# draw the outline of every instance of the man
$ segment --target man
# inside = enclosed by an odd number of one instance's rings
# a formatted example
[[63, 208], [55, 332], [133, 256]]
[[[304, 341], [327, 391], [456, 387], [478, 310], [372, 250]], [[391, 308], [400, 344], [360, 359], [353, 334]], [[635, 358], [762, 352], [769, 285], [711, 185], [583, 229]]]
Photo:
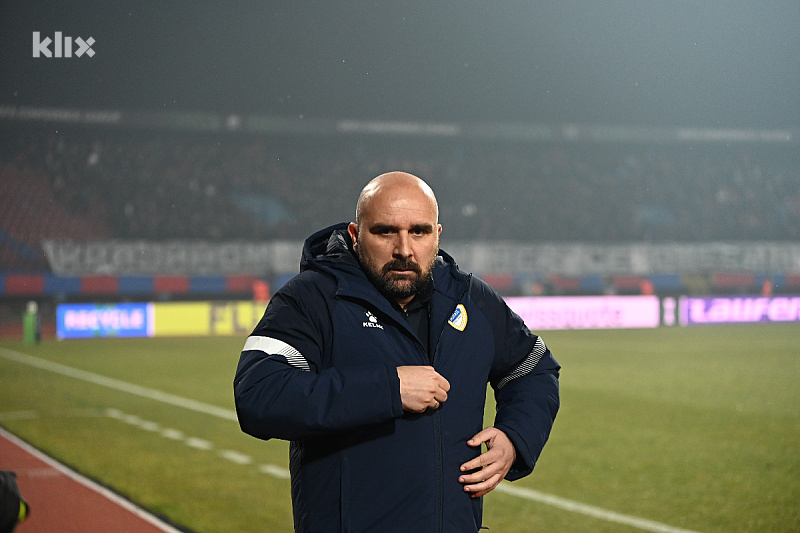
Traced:
[[[485, 283], [460, 271], [451, 257], [439, 249], [438, 205], [432, 190], [419, 177], [394, 171], [374, 178], [363, 190], [357, 202], [355, 223], [337, 225], [314, 234], [304, 244], [300, 273], [276, 293], [243, 349], [234, 384], [237, 412], [242, 430], [256, 437], [289, 439], [295, 529], [299, 532], [477, 532], [482, 526], [482, 498], [504, 479], [515, 480], [530, 473], [548, 437], [559, 406], [558, 365], [546, 347]], [[494, 426], [482, 429], [487, 382], [495, 389], [497, 413]]]

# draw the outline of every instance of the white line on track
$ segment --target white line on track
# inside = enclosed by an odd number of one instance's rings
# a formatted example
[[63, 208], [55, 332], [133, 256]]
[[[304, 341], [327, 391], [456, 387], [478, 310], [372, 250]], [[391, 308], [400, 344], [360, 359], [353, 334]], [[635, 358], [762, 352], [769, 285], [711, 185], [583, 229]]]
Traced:
[[83, 476], [33, 447], [0, 427], [0, 435], [45, 463], [53, 469], [95, 492], [99, 493], [107, 499], [167, 533], [181, 533], [177, 529], [159, 519], [146, 510], [123, 498], [119, 495]]
[[[0, 357], [23, 364], [69, 377], [147, 398], [155, 401], [188, 409], [227, 420], [238, 421], [235, 411], [141, 386], [38, 358], [11, 350], [0, 348]], [[653, 521], [623, 514], [525, 488], [515, 487], [504, 481], [495, 490], [506, 494], [549, 505], [568, 511], [589, 516], [611, 522], [627, 525], [638, 529], [655, 533], [698, 533], [695, 531], [684, 529]], [[284, 468], [272, 465], [261, 465], [260, 471], [283, 479], [288, 474]], [[245, 459], [250, 457], [228, 450], [220, 452], [220, 456], [240, 464], [248, 464]], [[183, 434], [163, 434], [171, 430], [163, 430], [162, 434], [170, 438], [183, 439]]]
[[[170, 428], [161, 428], [157, 423], [140, 419], [136, 416], [127, 414], [115, 408], [110, 408], [105, 410], [106, 416], [148, 431], [153, 431], [149, 428], [157, 428], [161, 436], [172, 440], [181, 441], [188, 446], [200, 450], [209, 451], [214, 449], [215, 445], [210, 441], [201, 438], [185, 436], [183, 432]], [[249, 465], [253, 463], [252, 456], [233, 450], [225, 449], [217, 452], [218, 457], [240, 465]], [[290, 477], [288, 469], [274, 465], [260, 464], [257, 471], [282, 479], [286, 479]]]
[[267, 474], [280, 479], [290, 479], [290, 474], [287, 468], [269, 464], [262, 464], [259, 468], [260, 472]]
[[250, 456], [233, 450], [222, 450], [217, 454], [221, 457], [237, 464], [244, 465], [250, 464], [254, 461]]
[[196, 449], [203, 450], [211, 450], [214, 444], [207, 440], [194, 437], [190, 437], [186, 439], [185, 443], [189, 446]]
[[10, 360], [87, 382], [136, 395], [171, 405], [181, 407], [227, 420], [238, 421], [235, 411], [228, 409], [167, 393], [154, 389], [137, 385], [123, 381], [38, 358], [14, 351], [0, 348], [0, 356]]
[[550, 505], [568, 511], [582, 514], [607, 521], [631, 526], [639, 529], [656, 533], [696, 533], [696, 532], [653, 521], [618, 513], [597, 507], [577, 502], [531, 489], [513, 486], [507, 482], [502, 482], [495, 490], [508, 494]]

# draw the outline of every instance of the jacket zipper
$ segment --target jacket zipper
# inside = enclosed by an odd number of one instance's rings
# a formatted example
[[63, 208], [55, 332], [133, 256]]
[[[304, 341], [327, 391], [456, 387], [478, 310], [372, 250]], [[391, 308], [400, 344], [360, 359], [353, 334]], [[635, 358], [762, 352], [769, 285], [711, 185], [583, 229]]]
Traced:
[[[436, 531], [442, 533], [443, 529], [444, 484], [442, 438], [441, 415], [438, 409], [433, 412], [434, 432], [434, 446], [436, 478], [437, 504], [437, 522]], [[443, 329], [439, 333], [437, 341], [429, 355], [431, 365], [435, 367], [436, 358], [443, 333]], [[428, 311], [429, 335], [431, 321], [429, 305]]]
[[[437, 409], [433, 414], [434, 420], [435, 457], [437, 484], [437, 523], [436, 532], [443, 532], [444, 496], [443, 450], [442, 427], [440, 410]], [[438, 338], [430, 356], [431, 365], [435, 367], [436, 359], [446, 323], [439, 332]], [[457, 300], [457, 303], [461, 302], [468, 291], [471, 283], [472, 275], [470, 272], [464, 289]], [[429, 332], [431, 322], [429, 309]]]

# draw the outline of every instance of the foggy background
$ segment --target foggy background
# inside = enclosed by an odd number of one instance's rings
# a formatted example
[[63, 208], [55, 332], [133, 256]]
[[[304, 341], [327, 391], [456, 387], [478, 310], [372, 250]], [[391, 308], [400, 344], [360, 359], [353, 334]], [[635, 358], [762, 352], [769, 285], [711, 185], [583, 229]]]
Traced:
[[[471, 0], [456, 2], [185, 2], [82, 1], [70, 2], [2, 1], [0, 11], [0, 104], [139, 109], [212, 110], [222, 112], [257, 112], [289, 116], [419, 120], [577, 122], [653, 125], [753, 127], [798, 127], [800, 119], [800, 5], [794, 1], [631, 1], [486, 2]], [[95, 39], [94, 58], [32, 59], [31, 32], [52, 37], [55, 30], [69, 36]]]

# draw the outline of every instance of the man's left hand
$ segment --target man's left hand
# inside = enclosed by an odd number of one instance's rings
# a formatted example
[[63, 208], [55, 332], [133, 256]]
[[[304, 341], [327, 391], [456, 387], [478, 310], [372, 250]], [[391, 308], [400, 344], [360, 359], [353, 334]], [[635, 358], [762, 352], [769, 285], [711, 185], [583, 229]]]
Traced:
[[474, 498], [482, 497], [492, 491], [503, 479], [511, 468], [516, 458], [516, 451], [513, 444], [504, 432], [494, 427], [488, 427], [477, 434], [466, 443], [472, 447], [480, 447], [485, 441], [488, 450], [460, 467], [462, 472], [477, 470], [470, 474], [464, 474], [459, 477], [459, 482], [464, 484], [464, 490]]

